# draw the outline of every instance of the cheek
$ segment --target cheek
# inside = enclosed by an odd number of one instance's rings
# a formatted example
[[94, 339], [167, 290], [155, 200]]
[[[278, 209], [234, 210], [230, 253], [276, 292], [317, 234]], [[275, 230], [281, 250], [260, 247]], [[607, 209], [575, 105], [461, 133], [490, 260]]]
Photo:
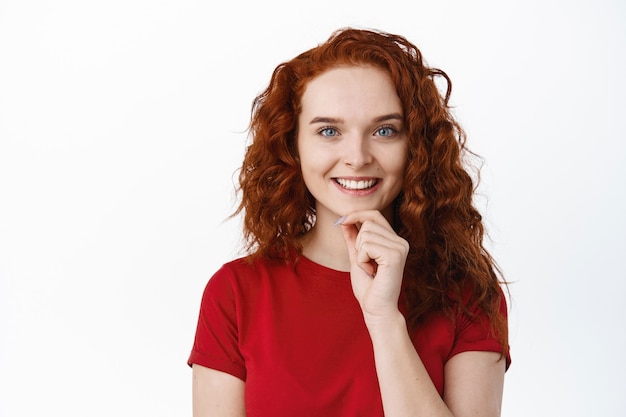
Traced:
[[311, 175], [312, 171], [316, 171], [315, 160], [310, 153], [305, 150], [300, 154], [300, 167], [302, 171], [303, 177], [306, 179]]
[[300, 167], [303, 179], [308, 188], [312, 181], [314, 181], [317, 176], [319, 176], [321, 170], [319, 161], [316, 157], [315, 153], [310, 149], [305, 146], [300, 148]]
[[403, 177], [408, 165], [408, 157], [407, 153], [406, 146], [401, 146], [388, 153], [385, 160], [387, 161], [386, 167], [386, 171], [390, 174], [398, 176]]
[[311, 144], [304, 140], [299, 148], [300, 162], [301, 167], [303, 170], [320, 171], [327, 169], [334, 164], [335, 157], [333, 156], [333, 152], [323, 146]]

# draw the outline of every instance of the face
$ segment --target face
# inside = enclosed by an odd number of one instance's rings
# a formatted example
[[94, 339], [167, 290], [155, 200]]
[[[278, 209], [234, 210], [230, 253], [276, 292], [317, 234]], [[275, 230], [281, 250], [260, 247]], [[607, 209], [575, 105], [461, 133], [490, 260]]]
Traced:
[[299, 116], [297, 142], [303, 177], [306, 185], [316, 202], [316, 215], [319, 222], [325, 217], [330, 221], [356, 210], [378, 210], [391, 219], [392, 202], [400, 194], [407, 157], [407, 141], [403, 120], [403, 109], [391, 79], [382, 71], [375, 67], [340, 67], [326, 71], [308, 83], [301, 99], [301, 112]]

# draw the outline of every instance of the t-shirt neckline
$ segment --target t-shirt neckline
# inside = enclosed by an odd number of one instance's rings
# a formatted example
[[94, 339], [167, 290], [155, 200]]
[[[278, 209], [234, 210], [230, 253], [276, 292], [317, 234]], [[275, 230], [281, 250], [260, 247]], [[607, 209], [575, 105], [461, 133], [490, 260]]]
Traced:
[[342, 271], [331, 268], [318, 263], [303, 255], [300, 255], [299, 259], [296, 266], [296, 269], [301, 272], [306, 272], [313, 273], [318, 276], [320, 276], [331, 279], [342, 279], [349, 278], [350, 273], [346, 271]]

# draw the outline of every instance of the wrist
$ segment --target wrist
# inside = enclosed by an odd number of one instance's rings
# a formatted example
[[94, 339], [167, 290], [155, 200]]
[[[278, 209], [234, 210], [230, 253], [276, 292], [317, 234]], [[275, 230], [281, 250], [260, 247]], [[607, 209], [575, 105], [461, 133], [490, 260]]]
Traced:
[[365, 323], [371, 337], [373, 338], [379, 335], [386, 336], [397, 330], [406, 331], [406, 320], [403, 314], [399, 310], [395, 309], [384, 314], [379, 314], [375, 315], [369, 314], [364, 314]]

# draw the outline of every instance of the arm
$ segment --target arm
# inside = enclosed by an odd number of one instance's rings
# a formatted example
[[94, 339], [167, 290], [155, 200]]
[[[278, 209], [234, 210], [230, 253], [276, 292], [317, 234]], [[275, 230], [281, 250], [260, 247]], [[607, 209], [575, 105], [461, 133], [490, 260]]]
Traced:
[[439, 395], [410, 339], [405, 320], [397, 308], [404, 266], [408, 252], [408, 243], [397, 235], [383, 216], [377, 211], [352, 212], [342, 223], [342, 229], [351, 261], [351, 279], [354, 293], [363, 311], [364, 319], [371, 336], [385, 417], [426, 416], [466, 417], [473, 416], [498, 417], [500, 413], [504, 370], [505, 366], [498, 353], [490, 352], [466, 352], [455, 355], [445, 366], [444, 398]]
[[486, 352], [468, 351], [453, 356], [445, 366], [444, 399], [448, 406], [455, 416], [500, 416], [502, 400], [506, 360], [498, 352]]
[[194, 364], [192, 370], [192, 387], [193, 417], [245, 417], [244, 392], [245, 386], [245, 382], [238, 378], [229, 374], [202, 366]]
[[400, 313], [394, 322], [380, 321], [377, 325], [368, 327], [373, 342], [377, 372], [386, 416], [412, 416], [499, 417], [500, 413], [505, 366], [505, 361], [497, 352], [463, 352], [452, 357], [445, 366], [444, 399], [440, 397], [409, 337], [404, 319]]

